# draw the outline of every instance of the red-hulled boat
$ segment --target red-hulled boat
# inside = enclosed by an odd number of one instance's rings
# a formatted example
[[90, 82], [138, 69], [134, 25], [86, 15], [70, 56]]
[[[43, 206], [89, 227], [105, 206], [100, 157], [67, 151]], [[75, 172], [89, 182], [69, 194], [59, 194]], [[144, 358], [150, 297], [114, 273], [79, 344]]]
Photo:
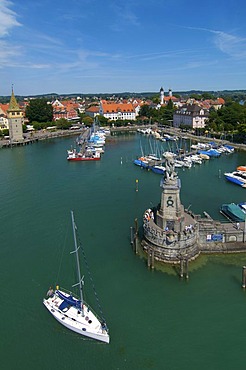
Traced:
[[245, 172], [246, 170], [246, 165], [242, 166], [244, 165], [240, 166], [238, 166], [237, 169], [238, 171], [242, 171]]
[[68, 155], [67, 160], [72, 161], [96, 161], [101, 159], [100, 151], [99, 153], [98, 151], [92, 152], [88, 152], [82, 153], [78, 152], [77, 154], [76, 150], [72, 150], [74, 151], [68, 151]]

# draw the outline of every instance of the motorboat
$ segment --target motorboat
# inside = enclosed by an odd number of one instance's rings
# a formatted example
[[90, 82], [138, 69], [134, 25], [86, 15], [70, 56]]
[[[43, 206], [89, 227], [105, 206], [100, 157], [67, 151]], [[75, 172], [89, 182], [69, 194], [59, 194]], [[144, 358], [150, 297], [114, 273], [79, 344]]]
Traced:
[[149, 166], [149, 161], [147, 157], [141, 156], [143, 157], [139, 157], [139, 158], [134, 160], [133, 163], [136, 165], [144, 168], [148, 168]]
[[229, 203], [231, 204], [223, 204], [221, 207], [220, 212], [231, 220], [235, 222], [244, 222], [246, 218], [246, 214], [239, 205], [238, 205], [234, 203]]
[[211, 149], [207, 150], [200, 150], [199, 149], [198, 154], [205, 154], [209, 156], [210, 157], [218, 157], [222, 154], [216, 149]]
[[224, 173], [225, 178], [229, 181], [234, 183], [245, 188], [246, 188], [246, 172], [242, 171], [233, 171], [235, 172], [230, 172]]
[[209, 160], [210, 159], [209, 155], [208, 155], [204, 153], [201, 153], [199, 154], [200, 158], [201, 158], [205, 160]]
[[84, 153], [78, 152], [75, 150], [73, 150], [73, 152], [69, 154], [68, 153], [67, 160], [70, 161], [97, 161], [101, 159], [101, 155], [99, 151], [91, 152], [89, 152], [85, 151]]
[[193, 163], [200, 164], [202, 164], [202, 159], [199, 155], [195, 154], [191, 155], [190, 157]]
[[151, 169], [153, 172], [159, 174], [164, 175], [164, 174], [166, 170], [166, 169], [164, 166], [160, 165], [154, 165], [156, 166], [152, 166]]
[[176, 159], [174, 161], [174, 166], [178, 168], [180, 168], [184, 166], [184, 161]]
[[237, 169], [239, 171], [241, 171], [246, 172], [246, 165], [240, 165], [242, 166], [238, 166]]

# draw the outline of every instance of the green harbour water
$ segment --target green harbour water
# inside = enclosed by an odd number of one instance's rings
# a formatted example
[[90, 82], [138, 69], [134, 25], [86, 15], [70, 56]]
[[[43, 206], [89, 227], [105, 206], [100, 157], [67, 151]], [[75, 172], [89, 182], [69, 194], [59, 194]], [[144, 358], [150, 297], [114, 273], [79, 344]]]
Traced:
[[[159, 184], [161, 176], [134, 166], [132, 162], [140, 152], [140, 142], [147, 147], [148, 138], [134, 134], [114, 136], [108, 140], [101, 162], [67, 162], [66, 151], [74, 142], [74, 137], [42, 141], [26, 146], [0, 150], [1, 227], [0, 240], [1, 333], [0, 357], [2, 370], [36, 369], [65, 369], [136, 370], [140, 369], [193, 370], [241, 370], [246, 362], [245, 340], [246, 334], [246, 292], [241, 287], [242, 266], [246, 264], [246, 254], [201, 257], [190, 266], [189, 280], [180, 280], [172, 267], [148, 271], [145, 259], [134, 254], [130, 242], [130, 227], [134, 225], [134, 219], [138, 218], [140, 227], [143, 211], [159, 203], [161, 192]], [[97, 292], [110, 332], [110, 345], [91, 340], [70, 331], [58, 323], [43, 306], [42, 301], [49, 287], [57, 282], [67, 289], [75, 282], [72, 270], [73, 259], [68, 253], [73, 250], [70, 210], [73, 210]], [[223, 173], [246, 163], [246, 152], [237, 151], [186, 170], [177, 170], [181, 181], [181, 202], [195, 213], [202, 214], [204, 210], [215, 219], [224, 220], [219, 210], [222, 203], [246, 201], [246, 190], [225, 180]], [[92, 299], [91, 293], [87, 291], [85, 299]], [[68, 252], [61, 257], [65, 244]]]

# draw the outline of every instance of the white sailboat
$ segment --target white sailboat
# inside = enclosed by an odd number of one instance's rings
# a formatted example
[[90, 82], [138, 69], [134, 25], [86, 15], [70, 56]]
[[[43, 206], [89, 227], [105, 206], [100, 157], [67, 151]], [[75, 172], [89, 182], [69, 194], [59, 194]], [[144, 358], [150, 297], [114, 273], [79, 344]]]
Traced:
[[74, 242], [74, 250], [70, 253], [75, 253], [76, 259], [77, 272], [78, 282], [72, 287], [78, 286], [79, 290], [79, 298], [74, 295], [73, 293], [62, 290], [57, 286], [54, 292], [50, 289], [47, 294], [47, 297], [43, 301], [45, 306], [57, 321], [69, 329], [84, 336], [107, 343], [109, 343], [109, 335], [106, 322], [98, 317], [84, 300], [83, 295], [83, 278], [81, 278], [81, 273], [80, 269], [79, 256], [78, 252], [80, 247], [81, 246], [77, 244], [76, 227], [72, 210], [71, 213]]

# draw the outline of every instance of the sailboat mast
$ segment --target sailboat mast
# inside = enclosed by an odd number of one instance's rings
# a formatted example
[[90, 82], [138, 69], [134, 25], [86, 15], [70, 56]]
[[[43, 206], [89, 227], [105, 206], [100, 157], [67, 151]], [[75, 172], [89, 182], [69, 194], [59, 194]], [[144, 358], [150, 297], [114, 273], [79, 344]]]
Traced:
[[79, 282], [78, 282], [80, 294], [81, 306], [82, 309], [83, 303], [83, 298], [82, 281], [81, 276], [80, 265], [78, 251], [77, 241], [76, 234], [76, 224], [75, 226], [73, 211], [71, 211], [72, 224], [73, 230], [74, 241], [75, 249], [74, 251], [76, 255], [76, 259], [77, 271]]

